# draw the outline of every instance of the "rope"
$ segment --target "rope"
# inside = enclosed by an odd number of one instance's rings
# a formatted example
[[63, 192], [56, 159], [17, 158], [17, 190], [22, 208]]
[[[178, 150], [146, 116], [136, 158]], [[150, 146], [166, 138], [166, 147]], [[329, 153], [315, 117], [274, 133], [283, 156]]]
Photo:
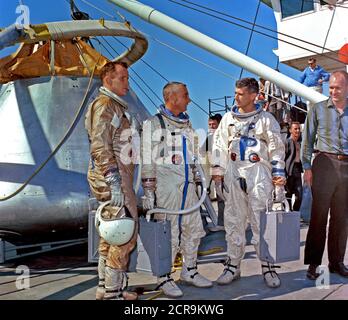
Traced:
[[[130, 68], [132, 71], [140, 80], [152, 93], [162, 104], [162, 100], [156, 93], [143, 79], [135, 70], [133, 67], [130, 67]], [[103, 37], [102, 38], [110, 48], [112, 50], [118, 55], [120, 55], [107, 40]], [[118, 39], [114, 37], [114, 39], [118, 40]], [[154, 104], [156, 106], [154, 102], [150, 99]]]
[[[141, 57], [140, 61], [141, 61], [145, 64], [153, 71], [158, 75], [164, 80], [169, 83], [169, 80], [154, 68], [147, 62], [143, 59]], [[115, 17], [107, 13], [103, 10], [85, 0], [81, 0], [81, 1], [95, 9], [103, 13], [116, 20], [117, 20]], [[152, 103], [156, 108], [156, 105], [153, 100], [149, 97], [141, 87], [134, 79], [130, 77], [131, 79], [143, 93]], [[137, 75], [148, 88], [161, 102], [162, 103], [163, 101], [156, 94], [142, 79], [135, 71], [131, 68], [133, 72]], [[191, 99], [192, 104], [199, 108], [201, 111], [208, 115], [209, 115], [209, 113], [199, 106], [200, 105]], [[128, 48], [128, 47], [115, 37], [112, 37], [119, 43], [123, 46], [123, 47]], [[123, 16], [118, 12], [117, 12], [123, 21], [126, 21], [125, 17]], [[109, 46], [115, 51], [111, 45], [104, 39]], [[217, 71], [219, 70], [212, 67], [210, 68]], [[112, 56], [108, 50], [106, 50], [106, 51]], [[220, 73], [224, 73], [221, 70]], [[132, 27], [137, 31], [136, 28]], [[102, 45], [104, 49], [106, 48]], [[68, 0], [64, 0], [67, 1], [68, 3]], [[227, 74], [224, 75], [228, 76]], [[101, 44], [100, 41], [99, 44]]]
[[[259, 0], [256, 12], [252, 26], [251, 32], [249, 38], [247, 46], [245, 53], [245, 55], [248, 55], [249, 50], [251, 43], [251, 42], [255, 27], [257, 18], [259, 11], [261, 1]], [[240, 75], [239, 74], [239, 79], [241, 79], [244, 69], [245, 68], [241, 68]]]
[[94, 67], [90, 76], [89, 82], [84, 96], [79, 107], [74, 119], [70, 126], [61, 140], [55, 148], [47, 158], [21, 186], [15, 191], [9, 195], [8, 196], [0, 197], [0, 201], [5, 201], [15, 196], [21, 192], [29, 183], [43, 168], [48, 162], [59, 150], [64, 143], [69, 137], [73, 131], [85, 107], [85, 103], [90, 89], [95, 71], [100, 57], [99, 57]]
[[152, 35], [145, 34], [145, 35], [162, 45], [166, 47], [167, 47], [175, 52], [180, 54], [192, 60], [193, 61], [201, 64], [207, 68], [208, 68], [225, 76], [234, 80], [238, 80], [237, 78], [231, 75], [212, 66], [196, 58], [195, 58], [188, 54], [173, 47], [166, 43], [151, 36]]
[[[151, 101], [155, 108], [157, 107], [157, 105], [150, 97], [142, 88], [132, 76], [129, 76], [130, 78], [135, 84], [150, 101]], [[110, 57], [114, 57], [114, 56], [99, 39], [96, 38], [92, 39], [96, 41], [100, 44], [99, 45], [103, 47], [105, 51], [107, 51], [110, 56]], [[110, 46], [108, 42], [104, 39], [102, 40], [106, 41], [109, 46]], [[117, 54], [119, 55], [115, 49], [113, 49], [116, 53]], [[130, 69], [133, 71], [134, 71], [131, 67]]]
[[322, 50], [322, 54], [324, 52], [326, 43], [331, 29], [334, 17], [336, 12], [336, 8], [334, 8], [331, 19], [330, 23], [325, 39]]
[[[287, 37], [319, 48], [326, 51], [331, 52], [335, 52], [330, 49], [302, 39], [289, 35], [255, 23], [256, 22], [252, 23], [246, 20], [212, 9], [208, 7], [193, 3], [193, 2], [185, 0], [180, 0], [183, 2], [189, 3], [196, 6], [234, 19], [260, 28], [269, 31], [282, 35]], [[176, 49], [175, 49], [153, 37], [150, 36], [153, 40], [179, 53], [215, 71], [220, 73], [225, 76], [234, 79], [238, 79], [234, 77], [215, 68]], [[220, 20], [233, 24], [246, 29], [251, 30], [251, 29], [241, 25], [233, 22], [194, 8], [177, 2], [172, 0], [169, 1], [187, 8], [213, 17]], [[319, 55], [320, 54], [312, 50], [307, 49], [289, 42], [255, 30], [253, 31], [265, 36], [281, 41], [306, 50]], [[158, 74], [158, 75], [167, 82], [170, 81], [166, 78], [155, 69], [143, 59], [139, 59], [144, 63], [153, 71]], [[81, 1], [101, 12], [105, 13], [116, 20], [118, 20], [114, 17], [106, 13], [106, 12], [84, 0]], [[292, 107], [299, 109], [295, 106], [277, 97], [272, 97], [283, 102]], [[143, 93], [148, 97], [151, 102], [155, 105], [155, 104], [134, 80], [133, 80]], [[192, 103], [202, 110], [204, 113], [209, 114], [196, 103], [193, 100]], [[342, 63], [339, 60], [329, 56], [327, 58]], [[114, 37], [120, 44], [126, 47], [121, 41]], [[346, 7], [336, 4], [335, 7], [342, 7], [348, 9]], [[277, 70], [279, 66], [279, 58], [277, 61]], [[321, 54], [321, 55], [326, 56], [325, 54]]]
[[117, 20], [116, 17], [101, 9], [89, 2], [85, 0], [79, 0], [82, 2], [88, 5], [93, 8], [109, 17], [114, 19]]
[[[133, 77], [130, 76], [130, 78], [135, 84], [149, 100], [153, 104], [156, 109], [157, 105], [142, 88]], [[133, 68], [130, 68], [135, 74], [144, 84], [156, 97], [157, 98], [162, 102], [162, 101], [156, 94], [146, 83], [140, 76]], [[115, 56], [103, 45], [99, 39], [95, 38], [91, 40], [96, 40], [99, 44], [101, 46], [107, 51], [110, 56], [111, 57]], [[118, 55], [120, 55], [110, 44], [104, 37], [101, 37], [111, 49], [112, 50]], [[99, 7], [94, 6], [87, 1], [80, 0], [86, 3], [88, 5], [104, 13], [106, 12], [97, 8]], [[125, 45], [115, 37], [112, 37], [116, 40], [126, 48], [128, 49], [129, 48]], [[118, 20], [113, 16], [108, 15], [116, 20]]]
[[[203, 109], [203, 108], [199, 106], [199, 104], [195, 102], [195, 101], [191, 99], [191, 102], [202, 111], [206, 114], [209, 115], [209, 113]], [[167, 81], [165, 82], [169, 82], [169, 80], [167, 79], [158, 72], [147, 63], [146, 63], [147, 65], [164, 79]], [[124, 46], [124, 44], [117, 39], [116, 40]], [[146, 62], [142, 59], [140, 59], [141, 61], [145, 63]], [[132, 28], [139, 32], [136, 28]], [[154, 39], [156, 41], [153, 37], [150, 38]], [[146, 35], [148, 36], [147, 33]]]
[[[310, 49], [295, 44], [286, 40], [268, 34], [257, 30], [253, 30], [255, 32], [275, 40], [283, 42], [310, 52], [315, 54], [324, 56], [327, 58], [343, 64], [339, 59], [330, 56], [326, 54], [320, 53]], [[203, 11], [189, 6], [178, 2], [173, 0], [167, 0], [176, 4], [201, 13], [217, 19], [237, 26], [251, 31], [251, 28], [242, 25], [231, 21]], [[289, 38], [311, 45], [320, 49], [324, 48], [320, 45], [315, 44], [305, 40], [271, 29], [261, 25], [255, 24], [255, 26], [265, 30], [270, 31], [278, 35], [282, 35]], [[186, 0], [181, 0], [181, 1], [192, 4], [196, 6], [204, 9], [236, 20], [241, 21], [248, 24], [252, 24], [252, 23], [243, 19], [235, 17], [231, 15], [200, 5], [194, 3]], [[336, 52], [328, 48], [324, 49], [330, 53], [336, 53]]]

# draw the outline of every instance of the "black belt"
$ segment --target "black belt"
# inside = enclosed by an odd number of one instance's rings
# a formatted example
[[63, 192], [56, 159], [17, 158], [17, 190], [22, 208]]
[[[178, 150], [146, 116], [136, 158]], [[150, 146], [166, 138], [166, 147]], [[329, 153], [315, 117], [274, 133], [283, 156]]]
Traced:
[[344, 161], [348, 161], [348, 155], [342, 154], [337, 154], [325, 152], [319, 152], [319, 153], [324, 155], [330, 158], [337, 160]]

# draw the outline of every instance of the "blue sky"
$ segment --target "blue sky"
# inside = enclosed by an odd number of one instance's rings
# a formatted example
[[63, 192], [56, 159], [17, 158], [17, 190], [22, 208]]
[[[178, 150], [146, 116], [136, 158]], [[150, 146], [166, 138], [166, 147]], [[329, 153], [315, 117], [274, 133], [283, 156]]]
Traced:
[[[134, 27], [148, 36], [149, 48], [143, 59], [168, 80], [186, 82], [192, 99], [208, 112], [208, 99], [220, 98], [233, 95], [234, 82], [239, 78], [240, 68], [193, 45], [155, 26], [150, 24], [104, 0], [88, 0], [88, 1], [118, 19], [117, 10], [129, 20]], [[142, 0], [142, 2], [183, 23], [241, 52], [245, 52], [250, 34], [249, 31], [191, 10], [167, 0]], [[30, 10], [30, 23], [35, 24], [53, 21], [70, 20], [70, 11], [68, 2], [64, 0], [47, 1], [43, 0], [22, 0], [23, 4], [28, 6]], [[192, 2], [245, 19], [253, 22], [259, 0], [192, 0]], [[249, 56], [273, 68], [276, 67], [277, 59], [272, 50], [277, 48], [277, 41], [254, 33], [249, 51]], [[166, 81], [139, 60], [133, 67], [147, 85], [160, 97], [162, 88]], [[19, 14], [15, 11], [20, 1], [16, 0], [0, 0], [0, 26], [5, 27], [15, 22]], [[155, 106], [160, 104], [159, 99], [141, 82], [131, 69], [130, 74], [150, 97], [152, 102], [146, 97], [132, 80], [130, 82], [132, 87], [152, 114], [156, 112]], [[271, 8], [261, 4], [257, 20], [259, 24], [276, 30], [276, 22]], [[191, 103], [188, 110], [195, 128], [205, 128], [208, 116]], [[76, 0], [75, 2], [79, 9], [88, 13], [95, 19], [101, 18], [112, 19], [107, 15], [91, 7], [84, 0]], [[185, 57], [161, 44], [153, 39], [157, 39], [205, 63], [230, 75], [230, 77], [223, 75]], [[279, 68], [281, 72], [297, 79], [299, 72], [280, 63]], [[123, 51], [121, 45], [111, 38], [109, 43], [119, 52]], [[0, 57], [8, 54], [14, 50], [10, 48], [0, 51]], [[245, 70], [242, 76], [254, 76]]]

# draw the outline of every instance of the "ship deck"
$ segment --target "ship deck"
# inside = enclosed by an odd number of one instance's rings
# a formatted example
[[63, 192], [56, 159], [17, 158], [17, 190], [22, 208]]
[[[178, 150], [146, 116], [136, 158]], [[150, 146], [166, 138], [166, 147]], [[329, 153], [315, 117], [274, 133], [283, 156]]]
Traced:
[[[80, 245], [75, 247], [48, 253], [34, 257], [14, 261], [0, 265], [0, 300], [94, 300], [97, 281], [97, 268], [96, 264], [87, 263], [87, 245]], [[179, 271], [174, 272], [174, 278], [184, 293], [183, 297], [176, 300], [259, 300], [263, 299], [278, 300], [348, 300], [348, 279], [328, 272], [327, 268], [318, 281], [311, 281], [306, 278], [306, 267], [303, 263], [303, 255], [306, 233], [309, 226], [301, 224], [301, 260], [289, 262], [282, 264], [279, 272], [282, 284], [279, 288], [273, 289], [266, 287], [262, 279], [260, 265], [252, 245], [247, 245], [245, 257], [242, 263], [242, 278], [228, 285], [222, 286], [215, 284], [212, 288], [202, 289], [187, 285], [179, 280]], [[129, 289], [138, 291], [140, 300], [167, 300], [166, 296], [155, 290], [156, 284], [156, 278], [147, 272], [129, 273]], [[219, 263], [206, 263], [198, 265], [199, 271], [209, 279], [215, 280], [223, 270], [223, 265]], [[20, 271], [23, 266], [28, 267], [28, 278], [24, 279], [26, 274]], [[327, 252], [325, 251], [323, 261], [323, 272], [327, 264]], [[27, 289], [22, 288], [27, 284]]]

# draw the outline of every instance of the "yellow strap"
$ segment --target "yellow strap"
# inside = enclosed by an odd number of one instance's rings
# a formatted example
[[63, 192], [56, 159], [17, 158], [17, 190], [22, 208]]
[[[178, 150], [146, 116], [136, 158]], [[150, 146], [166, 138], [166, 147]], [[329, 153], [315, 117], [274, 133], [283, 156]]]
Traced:
[[202, 256], [206, 255], [211, 254], [222, 252], [223, 252], [223, 248], [221, 247], [214, 247], [210, 249], [205, 251], [200, 251], [199, 250], [198, 255]]

